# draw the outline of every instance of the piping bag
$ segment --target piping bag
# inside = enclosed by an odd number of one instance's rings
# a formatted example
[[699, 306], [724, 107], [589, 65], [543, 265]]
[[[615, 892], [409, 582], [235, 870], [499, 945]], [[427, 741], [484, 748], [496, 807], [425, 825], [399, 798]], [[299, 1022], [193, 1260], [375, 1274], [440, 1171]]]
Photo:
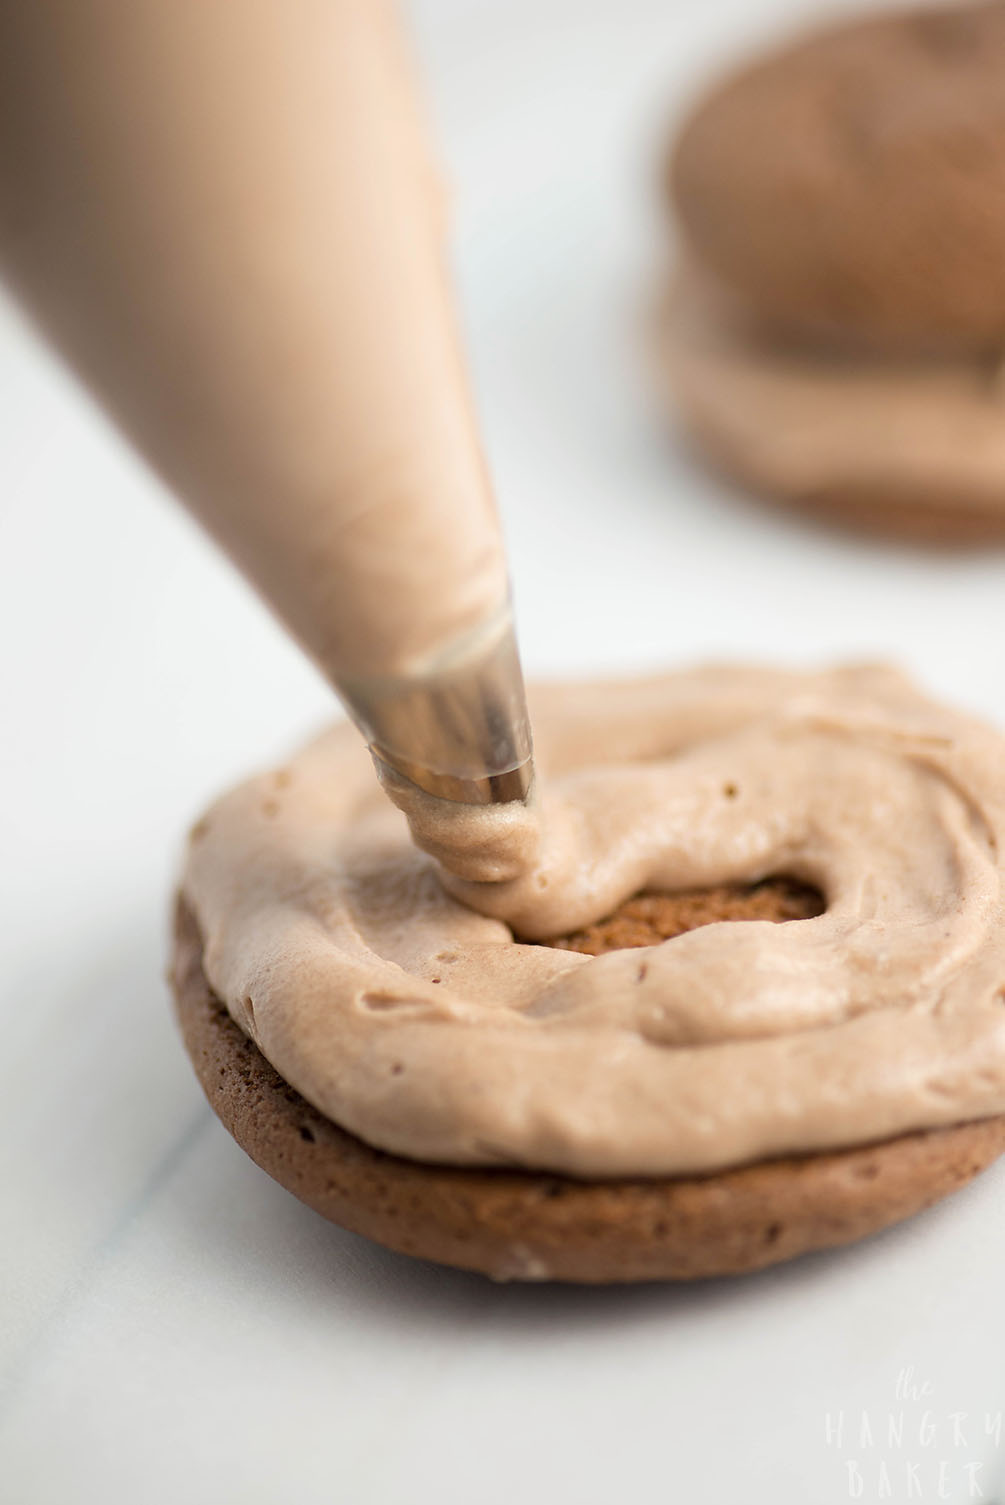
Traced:
[[385, 0], [32, 0], [0, 8], [0, 266], [15, 293], [139, 451], [229, 554], [330, 681], [369, 745], [386, 789], [409, 817], [415, 839], [464, 878], [509, 878], [519, 860], [493, 839], [490, 805], [522, 812], [533, 778], [530, 730], [512, 622], [505, 555], [454, 323], [446, 261], [444, 203], [401, 35]]

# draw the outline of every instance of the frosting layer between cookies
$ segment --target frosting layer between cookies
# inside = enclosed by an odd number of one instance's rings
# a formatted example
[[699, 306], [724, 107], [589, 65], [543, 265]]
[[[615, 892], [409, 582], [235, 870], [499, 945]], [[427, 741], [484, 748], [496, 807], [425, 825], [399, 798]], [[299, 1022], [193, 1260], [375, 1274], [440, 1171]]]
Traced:
[[905, 499], [921, 531], [926, 517], [984, 520], [995, 533], [1005, 528], [1005, 358], [999, 354], [891, 356], [852, 347], [843, 351], [785, 341], [744, 318], [698, 274], [686, 272], [662, 310], [653, 351], [656, 377], [711, 458], [749, 485], [778, 498], [812, 503], [833, 496], [835, 511], [849, 510], [857, 494], [867, 498], [877, 524], [899, 496]]
[[[542, 798], [525, 836], [537, 852], [528, 872], [510, 881], [480, 883], [442, 876], [431, 858], [411, 847], [404, 817], [387, 804], [352, 728], [335, 727], [278, 770], [251, 780], [218, 802], [193, 832], [183, 884], [205, 937], [204, 968], [214, 989], [278, 1071], [321, 1111], [375, 1146], [428, 1162], [519, 1165], [591, 1177], [702, 1172], [785, 1153], [841, 1147], [1005, 1112], [1005, 937], [1000, 850], [1005, 830], [1005, 739], [973, 719], [930, 703], [894, 671], [866, 668], [811, 674], [715, 667], [644, 681], [542, 688], [531, 700]], [[636, 891], [750, 882], [778, 873], [805, 879], [825, 893], [827, 912], [808, 921], [715, 923], [662, 944], [593, 958], [532, 943], [595, 922]]]

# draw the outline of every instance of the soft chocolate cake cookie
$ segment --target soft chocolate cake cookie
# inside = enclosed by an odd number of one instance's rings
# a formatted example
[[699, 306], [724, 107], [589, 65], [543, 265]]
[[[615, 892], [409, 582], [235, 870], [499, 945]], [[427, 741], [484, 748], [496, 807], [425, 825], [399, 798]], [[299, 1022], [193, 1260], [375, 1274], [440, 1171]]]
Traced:
[[804, 38], [753, 64], [718, 86], [700, 103], [673, 142], [665, 174], [681, 240], [678, 266], [657, 321], [657, 376], [698, 444], [716, 464], [762, 495], [873, 530], [959, 544], [1005, 538], [1005, 94], [1005, 3], [1001, 0], [883, 14]]
[[1005, 919], [1000, 851], [1005, 830], [1004, 739], [980, 722], [932, 704], [892, 670], [853, 669], [815, 675], [747, 669], [707, 669], [634, 683], [549, 688], [534, 701], [541, 788], [520, 873], [497, 883], [450, 878], [409, 842], [406, 822], [377, 789], [366, 752], [347, 726], [324, 735], [277, 772], [254, 779], [216, 804], [194, 830], [177, 913], [174, 983], [184, 1041], [212, 1105], [242, 1146], [268, 1172], [323, 1215], [394, 1248], [505, 1278], [622, 1281], [733, 1273], [861, 1237], [913, 1213], [964, 1183], [1005, 1148]]

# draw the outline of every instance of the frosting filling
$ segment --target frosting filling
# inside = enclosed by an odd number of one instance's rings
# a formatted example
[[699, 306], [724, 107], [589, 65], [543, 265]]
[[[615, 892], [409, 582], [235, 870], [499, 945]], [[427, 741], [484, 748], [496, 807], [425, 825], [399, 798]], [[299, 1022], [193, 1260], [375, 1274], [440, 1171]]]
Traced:
[[[892, 669], [854, 668], [809, 674], [744, 668], [708, 668], [632, 683], [550, 686], [531, 697], [541, 795], [508, 831], [516, 876], [488, 883], [444, 873], [409, 841], [406, 819], [385, 800], [354, 730], [342, 724], [313, 741], [280, 770], [254, 778], [220, 800], [193, 831], [183, 883], [204, 935], [206, 976], [234, 1018], [288, 1082], [330, 1118], [377, 1147], [428, 1162], [522, 1166], [591, 1178], [702, 1172], [787, 1153], [837, 1148], [1005, 1112], [1005, 922], [1000, 851], [1005, 829], [1005, 740], [981, 722], [931, 703]], [[817, 887], [827, 900], [823, 915], [789, 923], [716, 923], [656, 945], [593, 957], [536, 943], [596, 922], [636, 892], [753, 883], [781, 873]], [[461, 812], [477, 845], [484, 811]]]
[[897, 356], [866, 350], [814, 348], [775, 338], [709, 290], [700, 274], [688, 273], [660, 316], [656, 356], [658, 379], [669, 382], [672, 397], [698, 438], [725, 463], [777, 496], [799, 498], [847, 485], [910, 494], [912, 507], [946, 509], [958, 495], [960, 508], [992, 515], [1005, 513], [1005, 351]]

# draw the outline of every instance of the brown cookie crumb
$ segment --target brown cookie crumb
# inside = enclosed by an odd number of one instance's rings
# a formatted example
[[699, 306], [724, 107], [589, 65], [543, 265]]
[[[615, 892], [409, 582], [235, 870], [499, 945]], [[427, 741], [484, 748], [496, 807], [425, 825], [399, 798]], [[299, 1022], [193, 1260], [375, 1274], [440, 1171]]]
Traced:
[[583, 929], [548, 942], [551, 946], [595, 956], [614, 950], [655, 945], [702, 926], [725, 921], [767, 921], [779, 923], [811, 918], [824, 912], [825, 902], [819, 891], [794, 879], [776, 877], [751, 886], [725, 886], [674, 893], [643, 893], [630, 898], [611, 915]]

